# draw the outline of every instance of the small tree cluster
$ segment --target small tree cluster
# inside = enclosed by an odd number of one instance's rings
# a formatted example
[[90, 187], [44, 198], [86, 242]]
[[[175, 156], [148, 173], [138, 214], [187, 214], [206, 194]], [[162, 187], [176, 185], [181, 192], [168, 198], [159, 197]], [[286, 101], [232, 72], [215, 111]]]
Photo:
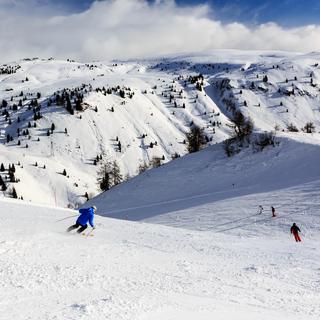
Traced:
[[287, 126], [287, 130], [290, 132], [299, 132], [298, 128], [293, 124], [291, 123]]
[[8, 65], [4, 65], [0, 67], [0, 75], [5, 74], [11, 74], [16, 73], [17, 70], [21, 68], [21, 66], [19, 65], [14, 65], [12, 66]]
[[139, 164], [138, 171], [139, 175], [140, 174], [148, 170], [149, 169], [149, 165], [147, 163], [143, 162], [142, 164]]
[[253, 130], [253, 123], [251, 119], [250, 118], [246, 119], [243, 114], [239, 111], [237, 111], [231, 120], [233, 124], [232, 128], [233, 127], [236, 137], [241, 140], [241, 141], [250, 136]]
[[311, 133], [315, 132], [315, 127], [313, 123], [311, 122], [307, 122], [305, 126], [304, 126], [302, 130], [307, 133]]
[[93, 164], [96, 165], [98, 164], [101, 159], [102, 161], [102, 154], [99, 155], [98, 154], [94, 160], [93, 159]]
[[255, 142], [256, 146], [258, 146], [260, 150], [261, 151], [268, 146], [275, 146], [275, 137], [274, 133], [270, 132], [269, 133], [265, 133], [258, 136]]
[[[8, 172], [9, 178], [9, 182], [13, 183], [17, 182], [16, 178], [15, 177], [15, 173], [16, 171], [15, 166], [14, 164], [10, 165], [9, 163]], [[1, 164], [0, 169], [1, 172], [4, 172], [5, 170], [4, 166], [5, 165]]]
[[191, 153], [199, 151], [202, 147], [206, 145], [207, 141], [206, 142], [206, 137], [203, 129], [195, 125], [193, 125], [189, 133], [188, 132], [186, 136], [187, 142], [187, 148], [189, 153]]
[[112, 163], [106, 163], [100, 170], [98, 176], [98, 182], [99, 186], [102, 191], [106, 191], [108, 190], [112, 187], [117, 185], [121, 183], [123, 178], [122, 177], [120, 168], [117, 162], [113, 161]]

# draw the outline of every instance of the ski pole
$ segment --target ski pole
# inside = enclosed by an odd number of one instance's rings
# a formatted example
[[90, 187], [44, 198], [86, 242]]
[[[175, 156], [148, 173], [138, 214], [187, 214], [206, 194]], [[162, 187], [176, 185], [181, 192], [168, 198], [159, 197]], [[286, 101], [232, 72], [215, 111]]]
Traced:
[[73, 218], [78, 216], [78, 214], [70, 216], [69, 216], [65, 218], [58, 220], [54, 221], [56, 222], [59, 222], [69, 219]]

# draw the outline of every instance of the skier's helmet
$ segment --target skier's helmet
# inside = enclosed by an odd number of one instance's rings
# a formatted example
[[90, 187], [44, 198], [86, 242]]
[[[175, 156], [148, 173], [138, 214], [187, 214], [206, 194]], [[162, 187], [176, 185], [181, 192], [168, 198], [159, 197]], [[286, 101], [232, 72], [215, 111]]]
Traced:
[[97, 211], [97, 207], [96, 206], [92, 206], [93, 210], [96, 211]]

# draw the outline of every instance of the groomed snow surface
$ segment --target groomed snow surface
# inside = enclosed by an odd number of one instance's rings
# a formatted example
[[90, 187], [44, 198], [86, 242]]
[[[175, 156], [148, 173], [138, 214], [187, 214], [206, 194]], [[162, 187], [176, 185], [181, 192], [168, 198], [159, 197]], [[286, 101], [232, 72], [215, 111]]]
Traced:
[[[165, 215], [160, 215], [158, 223], [169, 224], [174, 222], [175, 227], [139, 222], [133, 222], [96, 216], [96, 228], [92, 237], [66, 233], [65, 229], [75, 221], [76, 211], [31, 205], [11, 200], [1, 200], [0, 269], [0, 319], [94, 319], [167, 320], [198, 319], [202, 320], [265, 319], [319, 319], [320, 314], [319, 219], [319, 198], [315, 191], [320, 186], [319, 182], [311, 182], [292, 189], [240, 197], [223, 202], [211, 203]], [[277, 218], [272, 219], [270, 209], [266, 207], [262, 215], [257, 215], [256, 203], [268, 199], [279, 204]], [[302, 229], [302, 243], [295, 243], [288, 230], [294, 220]], [[297, 194], [300, 205], [298, 209], [292, 200]], [[206, 220], [207, 229], [200, 231], [204, 225], [202, 220]], [[287, 212], [292, 209], [292, 216]]]

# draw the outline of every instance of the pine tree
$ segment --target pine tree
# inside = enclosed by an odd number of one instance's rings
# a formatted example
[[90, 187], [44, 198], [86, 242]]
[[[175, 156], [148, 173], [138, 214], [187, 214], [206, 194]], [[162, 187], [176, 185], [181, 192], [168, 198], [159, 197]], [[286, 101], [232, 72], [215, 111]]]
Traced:
[[109, 162], [100, 169], [98, 179], [99, 186], [102, 191], [106, 191], [110, 189], [112, 186], [112, 184], [110, 172], [111, 171]]
[[[82, 108], [81, 100], [79, 99], [77, 99], [75, 105], [75, 109], [78, 111], [83, 111], [83, 106]], [[97, 107], [95, 108], [97, 109]], [[97, 110], [95, 111], [97, 112]]]
[[16, 182], [15, 176], [14, 173], [15, 172], [9, 171], [9, 179], [11, 183], [12, 181], [12, 183]]
[[114, 186], [119, 184], [121, 183], [123, 178], [121, 174], [120, 168], [117, 162], [114, 160], [112, 167], [112, 171], [111, 171], [113, 182], [113, 184]]
[[12, 198], [17, 199], [18, 198], [17, 193], [14, 187], [13, 186], [11, 193]]
[[233, 123], [233, 127], [236, 137], [242, 140], [247, 137], [250, 136], [253, 130], [253, 123], [251, 119], [250, 118], [246, 119], [243, 114], [239, 111], [237, 111], [231, 120]]
[[66, 107], [67, 111], [71, 114], [73, 114], [73, 110], [69, 95], [67, 95], [66, 98]]
[[1, 162], [0, 171], [2, 172], [6, 171], [5, 170], [4, 164], [2, 163]]
[[190, 129], [192, 130], [186, 135], [187, 139], [187, 148], [190, 154], [191, 153], [196, 152], [200, 150], [206, 143], [205, 135], [204, 134], [203, 129], [200, 128], [196, 126], [194, 126]]

